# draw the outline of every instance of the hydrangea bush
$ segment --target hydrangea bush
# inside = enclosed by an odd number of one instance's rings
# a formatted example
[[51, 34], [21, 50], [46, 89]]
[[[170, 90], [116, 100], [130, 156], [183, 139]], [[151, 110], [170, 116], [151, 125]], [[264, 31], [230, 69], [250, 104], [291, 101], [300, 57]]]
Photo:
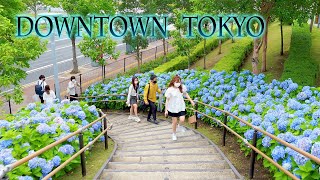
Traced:
[[[173, 75], [178, 74], [182, 77], [184, 83], [187, 87], [189, 94], [200, 101], [227, 111], [241, 118], [257, 127], [266, 131], [301, 149], [310, 153], [319, 158], [320, 158], [320, 127], [319, 123], [320, 115], [320, 89], [315, 87], [301, 86], [289, 79], [281, 82], [274, 79], [271, 83], [266, 83], [264, 74], [254, 75], [248, 71], [227, 73], [223, 71], [217, 72], [213, 70], [206, 72], [200, 72], [192, 70], [181, 70], [168, 73], [158, 74], [158, 80], [160, 88], [165, 88], [170, 81]], [[258, 133], [257, 147], [285, 168], [300, 178], [305, 179], [320, 179], [319, 170], [319, 165], [291, 149], [260, 133]], [[131, 77], [121, 77], [104, 84], [94, 84], [85, 91], [85, 96], [95, 96], [105, 94], [126, 94], [131, 81]], [[248, 126], [239, 122], [232, 117], [228, 117], [228, 126], [229, 126], [244, 137], [250, 142], [253, 138], [254, 130]], [[263, 162], [264, 166], [274, 173], [274, 177], [278, 179], [286, 179], [287, 177], [284, 173], [280, 171], [264, 158]], [[224, 114], [208, 107], [199, 105], [199, 110], [208, 115], [222, 119]], [[140, 87], [144, 87], [148, 83], [151, 72], [143, 74], [136, 74], [140, 82]], [[119, 103], [113, 102], [107, 102], [108, 108], [125, 108], [124, 102]], [[86, 99], [88, 101], [92, 101], [116, 99], [126, 99], [120, 95], [119, 97], [106, 97], [102, 98]], [[209, 123], [216, 125], [216, 123], [198, 113], [198, 117]], [[247, 155], [251, 151], [242, 143], [242, 149]], [[97, 102], [97, 105], [105, 106], [107, 104]], [[143, 88], [139, 88], [139, 93], [143, 93]], [[260, 154], [257, 159], [261, 159]]]
[[[84, 126], [98, 118], [99, 114], [95, 106], [90, 106], [83, 102], [72, 101], [71, 103], [67, 100], [63, 100], [62, 102], [49, 105], [37, 104], [32, 103], [27, 106], [14, 115], [7, 118], [7, 120], [0, 120], [0, 133], [1, 137], [0, 142], [0, 166], [8, 165], [31, 154], [40, 149], [62, 138]], [[34, 179], [40, 179], [48, 174], [55, 168], [72, 156], [75, 152], [79, 150], [79, 142], [77, 136], [74, 136], [63, 143], [30, 160], [29, 162], [25, 163], [8, 173], [9, 179], [29, 180]], [[84, 142], [86, 144], [93, 140], [97, 135], [101, 133], [101, 122], [97, 122], [90, 128], [83, 132]], [[54, 176], [59, 177], [72, 169], [80, 163], [80, 159], [76, 158], [63, 169]], [[86, 151], [87, 155], [90, 152]]]

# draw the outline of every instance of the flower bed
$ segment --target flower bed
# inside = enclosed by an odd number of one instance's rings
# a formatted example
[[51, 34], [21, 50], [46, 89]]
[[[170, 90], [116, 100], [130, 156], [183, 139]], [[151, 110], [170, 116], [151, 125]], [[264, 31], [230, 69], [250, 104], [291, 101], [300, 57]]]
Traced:
[[[281, 82], [274, 79], [270, 84], [265, 82], [264, 74], [254, 75], [247, 71], [239, 73], [234, 72], [230, 73], [213, 71], [207, 72], [199, 72], [192, 70], [181, 70], [168, 73], [158, 74], [158, 80], [160, 87], [164, 88], [175, 74], [179, 74], [182, 78], [191, 96], [196, 97], [201, 101], [210, 105], [226, 110], [260, 128], [320, 158], [320, 130], [319, 126], [320, 110], [320, 89], [307, 86], [300, 86], [289, 79]], [[286, 147], [268, 137], [258, 133], [257, 147], [285, 168], [300, 178], [307, 179], [319, 179], [319, 165], [305, 157]], [[92, 86], [86, 90], [85, 95], [114, 94], [126, 94], [132, 77], [122, 77], [113, 80], [106, 84], [97, 84]], [[245, 137], [248, 141], [252, 140], [254, 131], [249, 127], [244, 124], [239, 122], [232, 118], [228, 118], [228, 125], [237, 132]], [[264, 166], [274, 173], [274, 177], [278, 179], [283, 179], [287, 178], [285, 174], [279, 170], [264, 158], [263, 162]], [[200, 105], [198, 109], [208, 115], [222, 119], [223, 115], [221, 112]], [[136, 75], [139, 77], [141, 87], [147, 83], [150, 73]], [[125, 108], [124, 102], [120, 103], [108, 102], [108, 108], [115, 108], [120, 109]], [[251, 151], [242, 143], [242, 149], [247, 155]], [[119, 96], [120, 97], [104, 98], [104, 100], [117, 99], [126, 99]], [[203, 118], [207, 123], [216, 124], [207, 118]], [[85, 99], [88, 101], [97, 101], [102, 99], [94, 98], [96, 99]], [[138, 92], [142, 93], [144, 88], [140, 88]], [[105, 103], [101, 104], [96, 103], [105, 107]], [[257, 158], [262, 158], [259, 154]]]
[[[7, 120], [0, 120], [0, 131], [1, 135], [0, 146], [0, 166], [10, 164], [62, 138], [95, 120], [98, 118], [99, 114], [95, 106], [89, 106], [84, 102], [78, 102], [76, 101], [71, 103], [67, 100], [65, 100], [60, 103], [49, 105], [36, 104], [32, 103], [22, 109], [16, 114], [7, 118]], [[21, 165], [10, 172], [8, 174], [9, 179], [31, 179], [38, 179], [43, 177], [50, 173], [55, 168], [72, 156], [75, 152], [79, 150], [79, 142], [77, 136], [74, 136], [63, 143], [47, 151], [39, 156], [32, 159], [28, 162]], [[101, 133], [101, 122], [97, 122], [90, 128], [83, 132], [84, 144], [87, 144], [94, 139], [97, 135]], [[67, 172], [71, 170], [81, 162], [79, 157], [69, 163], [63, 170], [61, 170], [53, 177], [58, 177], [63, 175]], [[90, 152], [86, 151], [86, 155]]]

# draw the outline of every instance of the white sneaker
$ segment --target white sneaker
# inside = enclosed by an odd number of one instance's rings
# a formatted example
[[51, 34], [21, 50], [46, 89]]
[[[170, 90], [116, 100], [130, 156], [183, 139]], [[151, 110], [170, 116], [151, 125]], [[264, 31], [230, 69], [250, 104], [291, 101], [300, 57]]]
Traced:
[[173, 133], [172, 136], [172, 140], [175, 141], [177, 140], [177, 138], [176, 134]]
[[186, 131], [184, 127], [183, 127], [178, 124], [177, 129], [176, 131], [179, 132], [185, 132]]
[[130, 115], [129, 114], [128, 120], [132, 120], [134, 117]]
[[139, 117], [134, 117], [134, 119], [136, 122], [140, 122], [141, 121]]

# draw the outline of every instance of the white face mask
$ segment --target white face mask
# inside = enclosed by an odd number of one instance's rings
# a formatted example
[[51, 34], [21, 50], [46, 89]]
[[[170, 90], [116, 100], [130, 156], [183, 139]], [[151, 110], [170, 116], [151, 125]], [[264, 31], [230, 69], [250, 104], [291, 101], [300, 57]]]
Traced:
[[76, 82], [75, 78], [74, 80], [73, 78], [72, 82]]
[[174, 83], [174, 86], [178, 88], [179, 86], [180, 88], [181, 83]]

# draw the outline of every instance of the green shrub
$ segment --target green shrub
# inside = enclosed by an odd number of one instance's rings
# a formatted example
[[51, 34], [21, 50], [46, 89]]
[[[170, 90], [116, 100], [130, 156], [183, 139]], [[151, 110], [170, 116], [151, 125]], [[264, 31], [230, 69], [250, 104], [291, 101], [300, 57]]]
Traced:
[[[154, 72], [160, 73], [183, 69], [187, 69], [188, 67], [188, 57], [186, 56], [177, 56], [177, 57], [168, 62], [165, 63], [158, 67], [154, 69]], [[199, 58], [203, 57], [204, 42], [203, 40], [195, 46], [191, 53], [190, 57], [190, 65], [191, 65], [196, 62]], [[219, 39], [215, 38], [208, 38], [206, 44], [206, 53], [208, 53], [218, 46], [219, 42]], [[225, 41], [225, 39], [221, 40], [224, 41]]]
[[318, 66], [311, 57], [310, 51], [311, 45], [311, 34], [307, 25], [299, 27], [300, 26], [294, 26], [293, 29], [291, 39], [291, 44], [289, 52], [289, 58], [285, 61], [284, 66], [284, 70], [282, 75], [281, 80], [284, 80], [290, 78], [295, 82], [302, 85], [310, 85], [310, 86], [314, 85], [317, 77]]
[[220, 59], [215, 65], [213, 69], [218, 71], [222, 71], [224, 70], [228, 72], [234, 71], [238, 71], [238, 70], [241, 65], [243, 61], [252, 50], [253, 46], [252, 39], [250, 38], [244, 38], [240, 40], [236, 42], [236, 43], [232, 48], [230, 54], [227, 55]]

